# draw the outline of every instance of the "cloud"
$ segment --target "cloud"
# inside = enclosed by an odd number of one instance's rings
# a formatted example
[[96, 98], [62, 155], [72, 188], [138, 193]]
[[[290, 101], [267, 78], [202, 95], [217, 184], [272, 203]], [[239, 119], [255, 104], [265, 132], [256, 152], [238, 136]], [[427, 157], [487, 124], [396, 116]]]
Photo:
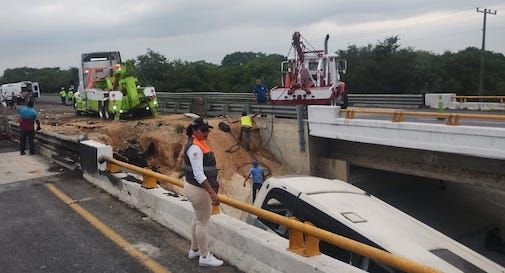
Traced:
[[170, 59], [203, 60], [218, 63], [227, 54], [237, 51], [257, 51], [286, 54], [289, 49], [292, 31], [298, 30], [316, 47], [321, 47], [325, 33], [331, 34], [330, 46], [332, 50], [342, 49], [351, 44], [364, 45], [381, 40], [388, 36], [400, 34], [402, 45], [439, 52], [462, 49], [468, 46], [479, 46], [482, 23], [482, 14], [475, 12], [475, 7], [498, 9], [498, 15], [488, 17], [487, 49], [505, 52], [505, 16], [501, 10], [505, 10], [502, 0], [487, 0], [481, 1], [455, 0], [437, 1], [431, 0], [349, 1], [316, 0], [310, 2], [295, 0], [288, 1], [246, 0], [239, 1], [223, 0], [208, 1], [198, 0], [145, 1], [119, 0], [70, 0], [62, 1], [30, 0], [10, 2], [0, 0], [2, 22], [0, 26], [0, 74], [4, 69], [25, 66], [35, 67], [52, 66], [68, 67], [77, 65], [80, 53], [101, 50], [120, 50], [123, 57], [132, 58], [145, 53], [147, 48], [159, 51]]

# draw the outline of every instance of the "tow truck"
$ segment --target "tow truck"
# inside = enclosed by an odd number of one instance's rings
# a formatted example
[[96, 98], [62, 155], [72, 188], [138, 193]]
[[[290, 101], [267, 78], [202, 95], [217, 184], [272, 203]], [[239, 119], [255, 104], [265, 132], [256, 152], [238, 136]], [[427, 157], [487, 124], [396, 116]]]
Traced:
[[270, 92], [270, 97], [272, 104], [285, 105], [340, 105], [344, 110], [347, 106], [347, 95], [345, 83], [340, 80], [340, 74], [346, 72], [347, 66], [347, 61], [340, 59], [339, 54], [328, 54], [328, 45], [329, 35], [326, 35], [324, 46], [324, 50], [308, 50], [302, 40], [303, 38], [299, 32], [295, 32], [292, 37], [292, 46], [294, 49], [294, 57], [282, 62], [280, 67], [282, 76], [280, 87], [274, 87]]
[[120, 53], [117, 51], [114, 52], [101, 52], [85, 53], [81, 54], [81, 64], [79, 68], [79, 86], [75, 101], [75, 110], [77, 114], [91, 113], [96, 114], [103, 119], [113, 119], [117, 120], [123, 115], [142, 115], [149, 114], [157, 116], [158, 103], [154, 87], [139, 87], [137, 78], [133, 76], [133, 62], [122, 63]]

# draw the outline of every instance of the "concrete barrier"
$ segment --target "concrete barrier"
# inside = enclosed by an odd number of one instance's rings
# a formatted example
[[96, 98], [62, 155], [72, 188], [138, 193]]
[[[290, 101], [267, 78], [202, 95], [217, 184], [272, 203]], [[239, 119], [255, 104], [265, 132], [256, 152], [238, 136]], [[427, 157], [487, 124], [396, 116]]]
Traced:
[[441, 98], [444, 109], [461, 110], [469, 110], [486, 111], [501, 110], [505, 110], [505, 104], [497, 102], [458, 102], [453, 99], [454, 96], [456, 96], [456, 93], [426, 93], [425, 96], [425, 105], [431, 108], [438, 109], [438, 103]]
[[414, 122], [395, 122], [380, 120], [358, 119], [346, 119], [336, 108], [328, 106], [309, 106], [309, 123], [311, 136], [390, 146], [405, 148], [460, 154], [500, 160], [505, 159], [505, 129], [496, 127], [458, 126], [448, 126], [444, 124], [434, 124]]
[[[211, 238], [209, 247], [218, 257], [222, 258], [231, 264], [246, 272], [350, 272], [366, 272], [325, 255], [320, 255], [308, 258], [299, 256], [287, 250], [288, 241], [278, 235], [265, 231], [224, 214], [211, 216], [210, 233]], [[140, 184], [116, 178], [112, 175], [106, 176], [98, 169], [100, 164], [92, 164], [90, 159], [83, 175], [85, 179], [126, 203], [135, 207], [155, 221], [184, 237], [190, 240], [190, 228], [194, 213], [191, 204], [184, 198], [179, 196], [175, 197], [167, 190], [159, 188], [149, 190], [142, 188]], [[83, 155], [88, 157], [95, 156], [94, 161], [100, 155], [112, 156], [112, 149], [105, 145], [94, 142], [81, 142]]]

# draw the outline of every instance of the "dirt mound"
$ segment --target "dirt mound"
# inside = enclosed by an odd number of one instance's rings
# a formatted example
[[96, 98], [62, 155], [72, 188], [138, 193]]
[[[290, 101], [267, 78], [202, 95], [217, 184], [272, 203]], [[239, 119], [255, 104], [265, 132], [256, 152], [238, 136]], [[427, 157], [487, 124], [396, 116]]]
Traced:
[[[143, 156], [150, 168], [164, 174], [178, 178], [182, 177], [183, 153], [183, 148], [187, 140], [185, 133], [185, 128], [193, 120], [183, 115], [163, 115], [153, 118], [148, 118], [140, 120], [116, 121], [106, 121], [93, 118], [61, 115], [57, 119], [52, 118], [42, 119], [43, 129], [67, 135], [79, 135], [86, 134], [89, 138], [112, 146], [115, 152], [120, 152], [125, 158], [129, 148], [130, 157], [136, 157], [135, 153]], [[219, 172], [218, 178], [221, 185], [220, 193], [236, 198], [243, 201], [249, 201], [251, 189], [249, 183], [246, 188], [242, 186], [244, 178], [250, 169], [252, 160], [256, 159], [265, 167], [272, 171], [272, 175], [282, 175], [289, 172], [270, 152], [263, 147], [258, 130], [251, 132], [251, 152], [247, 151], [238, 144], [236, 139], [241, 131], [238, 123], [230, 124], [231, 132], [224, 132], [218, 129], [221, 119], [210, 119], [209, 123], [214, 126], [209, 136], [208, 143], [216, 155]], [[240, 213], [230, 208], [224, 208], [225, 212], [239, 218], [242, 217]], [[181, 192], [170, 186], [162, 185], [164, 187]], [[148, 154], [144, 154], [146, 150], [150, 150]]]

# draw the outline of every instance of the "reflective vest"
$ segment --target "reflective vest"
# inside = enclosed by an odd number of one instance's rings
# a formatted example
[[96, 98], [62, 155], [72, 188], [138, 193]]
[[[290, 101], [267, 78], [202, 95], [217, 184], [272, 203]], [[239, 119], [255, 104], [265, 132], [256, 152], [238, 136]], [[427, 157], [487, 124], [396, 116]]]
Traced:
[[67, 93], [67, 97], [72, 98], [73, 98], [73, 92], [72, 91], [68, 91]]
[[217, 180], [218, 170], [217, 171], [215, 156], [208, 145], [204, 141], [200, 141], [192, 137], [190, 137], [184, 149], [184, 164], [185, 162], [184, 171], [184, 175], [187, 182], [198, 187], [202, 187], [201, 183], [198, 183], [194, 176], [193, 171], [190, 160], [187, 154], [188, 149], [194, 144], [198, 146], [202, 150], [203, 156], [203, 167], [204, 173], [211, 187], [217, 192], [219, 185]]
[[73, 98], [75, 102], [80, 102], [82, 101], [80, 96], [79, 92], [75, 92], [77, 93], [74, 93]]
[[66, 91], [62, 90], [61, 90], [59, 94], [60, 94], [61, 97], [66, 97]]
[[254, 127], [252, 125], [252, 121], [251, 117], [247, 116], [243, 116], [240, 118], [240, 122], [242, 127], [250, 128]]

